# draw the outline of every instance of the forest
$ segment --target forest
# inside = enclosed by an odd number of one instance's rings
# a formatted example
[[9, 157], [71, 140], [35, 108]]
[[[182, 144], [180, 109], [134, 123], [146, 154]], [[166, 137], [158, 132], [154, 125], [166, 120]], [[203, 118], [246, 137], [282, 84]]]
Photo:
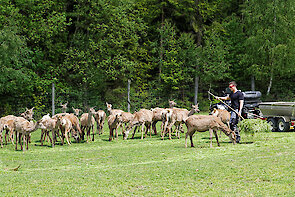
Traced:
[[89, 106], [94, 106], [98, 109], [106, 109], [105, 102], [112, 103], [115, 108], [127, 110], [127, 89], [128, 79], [131, 83], [130, 96], [131, 111], [154, 107], [168, 107], [168, 100], [175, 100], [179, 107], [187, 108], [192, 104], [198, 102], [201, 110], [207, 110], [210, 103], [207, 92], [209, 90], [219, 96], [228, 85], [229, 81], [236, 80], [241, 91], [257, 90], [262, 92], [262, 101], [293, 101], [295, 94], [293, 85], [295, 81], [295, 66], [293, 65], [295, 53], [295, 1], [291, 0], [138, 0], [0, 0], [0, 112], [1, 116], [23, 112], [25, 108], [35, 107], [36, 115], [51, 112], [51, 102], [52, 84], [55, 84], [55, 101], [58, 109], [60, 103], [69, 103], [69, 107], [77, 107], [85, 110]]

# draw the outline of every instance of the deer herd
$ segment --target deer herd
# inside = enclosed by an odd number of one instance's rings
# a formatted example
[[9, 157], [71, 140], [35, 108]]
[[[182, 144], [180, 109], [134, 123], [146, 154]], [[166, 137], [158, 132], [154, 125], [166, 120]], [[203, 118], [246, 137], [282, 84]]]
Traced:
[[[185, 124], [187, 128], [185, 136], [185, 147], [187, 147], [187, 137], [190, 136], [191, 147], [194, 146], [192, 138], [196, 131], [201, 132], [209, 131], [210, 135], [210, 147], [212, 147], [212, 135], [214, 132], [218, 146], [220, 146], [218, 139], [217, 132], [219, 130], [225, 133], [235, 145], [235, 133], [230, 129], [228, 124], [229, 118], [229, 113], [225, 110], [214, 110], [213, 115], [193, 115], [200, 111], [197, 105], [192, 105], [190, 110], [175, 107], [176, 103], [173, 101], [169, 101], [169, 108], [162, 108], [142, 109], [133, 113], [125, 112], [119, 109], [113, 109], [111, 104], [106, 103], [108, 115], [102, 110], [95, 111], [94, 107], [90, 108], [87, 113], [80, 114], [81, 110], [72, 108], [74, 113], [67, 113], [67, 104], [59, 104], [62, 108], [62, 112], [51, 117], [49, 114], [45, 115], [37, 122], [33, 121], [34, 108], [30, 109], [26, 108], [25, 112], [21, 114], [21, 117], [10, 115], [0, 118], [0, 137], [1, 149], [3, 146], [3, 138], [5, 138], [5, 145], [9, 139], [17, 151], [18, 142], [24, 151], [23, 145], [28, 149], [31, 133], [41, 128], [41, 147], [46, 138], [53, 148], [57, 142], [58, 137], [62, 145], [66, 142], [69, 146], [71, 143], [70, 137], [74, 138], [76, 142], [84, 141], [85, 135], [87, 144], [90, 140], [94, 141], [95, 133], [95, 122], [98, 135], [103, 134], [103, 129], [106, 118], [109, 129], [109, 140], [118, 139], [118, 131], [121, 126], [121, 134], [124, 140], [128, 139], [129, 134], [133, 129], [132, 140], [137, 130], [141, 132], [141, 140], [145, 137], [158, 134], [156, 126], [157, 122], [161, 121], [161, 139], [163, 140], [167, 134], [171, 141], [173, 132], [177, 138], [180, 138], [180, 132], [184, 133], [183, 125]], [[174, 125], [174, 130], [172, 129]]]

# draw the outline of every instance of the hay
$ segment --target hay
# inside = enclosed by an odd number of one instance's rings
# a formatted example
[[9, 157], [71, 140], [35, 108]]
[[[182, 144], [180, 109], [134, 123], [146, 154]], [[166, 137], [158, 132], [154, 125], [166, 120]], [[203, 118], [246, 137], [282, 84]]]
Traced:
[[272, 129], [271, 125], [264, 120], [258, 119], [244, 119], [244, 120], [239, 122], [238, 125], [239, 130], [240, 128], [240, 132], [244, 132], [250, 134], [260, 133], [265, 132], [270, 132]]

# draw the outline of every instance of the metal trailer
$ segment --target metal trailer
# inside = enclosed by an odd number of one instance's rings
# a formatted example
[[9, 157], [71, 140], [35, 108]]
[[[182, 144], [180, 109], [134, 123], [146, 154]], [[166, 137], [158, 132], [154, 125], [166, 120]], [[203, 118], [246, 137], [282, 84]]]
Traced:
[[263, 102], [259, 104], [259, 108], [264, 118], [271, 124], [273, 128], [272, 130], [275, 131], [277, 130], [281, 132], [288, 131], [292, 129], [294, 129], [295, 121], [295, 102]]

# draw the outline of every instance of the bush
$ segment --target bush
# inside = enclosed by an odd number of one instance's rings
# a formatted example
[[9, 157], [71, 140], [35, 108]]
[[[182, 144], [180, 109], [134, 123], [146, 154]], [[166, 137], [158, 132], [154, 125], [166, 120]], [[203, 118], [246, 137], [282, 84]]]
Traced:
[[243, 132], [254, 135], [254, 133], [269, 132], [270, 132], [272, 128], [270, 124], [263, 120], [259, 119], [246, 119], [244, 120], [239, 122], [238, 125], [240, 132]]

